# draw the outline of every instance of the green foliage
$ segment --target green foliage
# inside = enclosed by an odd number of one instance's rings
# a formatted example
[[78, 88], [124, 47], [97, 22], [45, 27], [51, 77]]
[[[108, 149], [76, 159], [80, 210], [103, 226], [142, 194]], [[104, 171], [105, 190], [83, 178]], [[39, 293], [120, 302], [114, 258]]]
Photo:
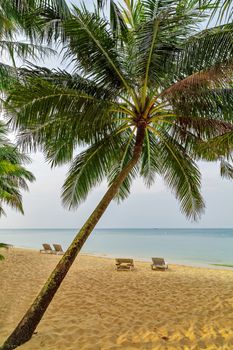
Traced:
[[[18, 71], [18, 80], [6, 92], [8, 96], [5, 105], [10, 123], [15, 129], [19, 130], [19, 141], [25, 150], [41, 149], [52, 166], [72, 162], [63, 188], [62, 195], [64, 205], [72, 209], [84, 201], [89, 191], [106, 178], [111, 185], [134, 156], [137, 131], [143, 126], [145, 133], [141, 157], [137, 165], [132, 169], [119, 189], [116, 199], [123, 200], [129, 195], [132, 182], [135, 177], [141, 176], [147, 186], [151, 186], [157, 175], [162, 176], [181, 204], [181, 210], [189, 218], [197, 219], [204, 210], [204, 203], [200, 191], [201, 179], [196, 160], [220, 161], [221, 165], [221, 175], [232, 179], [231, 155], [233, 142], [232, 97], [233, 59], [233, 27], [230, 20], [211, 28], [203, 29], [203, 25], [211, 16], [211, 8], [216, 5], [215, 1], [204, 1], [142, 0], [132, 1], [126, 0], [120, 4], [111, 0], [109, 21], [104, 12], [106, 1], [99, 1], [93, 13], [88, 12], [84, 5], [80, 8], [73, 6], [70, 14], [59, 19], [60, 34], [64, 44], [64, 59], [72, 69], [72, 73], [61, 71], [52, 71], [34, 66]], [[85, 149], [76, 155], [78, 145]]]
[[224, 267], [228, 267], [233, 268], [233, 265], [229, 264], [211, 264], [211, 265], [215, 266], [219, 266], [222, 267], [220, 266]]
[[204, 207], [204, 203], [199, 191], [200, 185], [200, 173], [196, 165], [190, 157], [184, 146], [174, 140], [168, 133], [160, 132], [159, 137], [161, 142], [158, 147], [159, 170], [168, 185], [175, 193], [176, 197], [180, 200], [181, 206], [181, 210], [189, 217], [196, 219]]
[[[4, 243], [0, 243], [0, 248], [3, 248], [8, 249], [8, 245]], [[4, 256], [0, 254], [0, 261], [4, 260], [6, 258]]]
[[29, 158], [25, 155], [19, 152], [15, 146], [9, 142], [5, 135], [7, 131], [5, 126], [0, 122], [0, 215], [5, 215], [5, 212], [3, 208], [5, 204], [23, 213], [21, 190], [28, 190], [27, 181], [32, 182], [34, 178], [33, 174], [24, 168], [23, 164], [29, 162]]
[[215, 17], [217, 17], [217, 21], [219, 22], [232, 21], [233, 17], [233, 5], [231, 0], [202, 0], [204, 6], [210, 6], [212, 10], [211, 19], [212, 19]]
[[[0, 0], [0, 52], [1, 56], [10, 61], [11, 64], [15, 69], [16, 65], [16, 58], [20, 58], [22, 60], [29, 59], [33, 60], [42, 59], [55, 53], [53, 49], [45, 46], [45, 44], [54, 42], [59, 39], [60, 40], [62, 34], [60, 26], [61, 19], [68, 18], [70, 13], [69, 9], [64, 0]], [[0, 89], [4, 89], [6, 84], [10, 84], [15, 81], [16, 70], [2, 62], [0, 65]], [[24, 41], [18, 39], [19, 37], [24, 38]]]

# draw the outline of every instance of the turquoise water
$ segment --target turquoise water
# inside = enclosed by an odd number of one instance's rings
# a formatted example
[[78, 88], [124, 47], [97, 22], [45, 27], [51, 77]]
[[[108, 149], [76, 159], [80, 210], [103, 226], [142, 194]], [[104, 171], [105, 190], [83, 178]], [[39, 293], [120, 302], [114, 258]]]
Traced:
[[[162, 256], [170, 263], [175, 263], [197, 265], [216, 264], [233, 264], [233, 229], [167, 229], [96, 229], [89, 238], [83, 248], [82, 252], [90, 254], [105, 255], [115, 257], [131, 257], [146, 260], [150, 260], [152, 256]], [[18, 247], [37, 248], [41, 248], [42, 243], [60, 243], [64, 249], [68, 247], [77, 230], [73, 229], [0, 229], [0, 242], [10, 243]]]

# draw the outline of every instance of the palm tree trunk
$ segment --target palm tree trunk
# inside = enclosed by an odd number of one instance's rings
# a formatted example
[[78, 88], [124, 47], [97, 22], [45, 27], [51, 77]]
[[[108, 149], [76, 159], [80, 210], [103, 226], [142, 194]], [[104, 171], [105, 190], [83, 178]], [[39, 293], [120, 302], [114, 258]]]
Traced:
[[36, 328], [59, 287], [66, 275], [80, 250], [110, 203], [117, 193], [121, 185], [127, 176], [139, 160], [141, 154], [145, 132], [145, 123], [143, 122], [138, 126], [133, 156], [112, 184], [95, 209], [74, 239], [73, 241], [53, 271], [37, 297], [15, 329], [1, 347], [0, 350], [9, 350], [14, 349], [28, 341], [32, 336]]

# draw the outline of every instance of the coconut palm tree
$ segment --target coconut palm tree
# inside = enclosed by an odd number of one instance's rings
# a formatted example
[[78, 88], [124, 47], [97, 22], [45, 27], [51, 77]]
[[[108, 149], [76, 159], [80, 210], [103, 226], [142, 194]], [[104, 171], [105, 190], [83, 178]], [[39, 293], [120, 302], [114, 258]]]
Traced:
[[[12, 66], [0, 62], [0, 90], [2, 91], [11, 83], [15, 80], [17, 75], [15, 58], [25, 59], [28, 58], [34, 59], [41, 58], [54, 51], [41, 45], [44, 39], [48, 42], [56, 35], [56, 27], [54, 23], [58, 23], [61, 19], [69, 16], [69, 10], [66, 4], [63, 0], [0, 0], [0, 52], [2, 56], [6, 55], [11, 59]], [[1, 121], [0, 126], [0, 215], [4, 213], [1, 203], [6, 203], [23, 212], [20, 191], [21, 188], [27, 189], [26, 180], [32, 181], [34, 178], [32, 174], [22, 167], [23, 163], [29, 160], [26, 156], [20, 153], [6, 138], [6, 128]], [[19, 35], [24, 36], [24, 40], [29, 40], [29, 42], [24, 42], [16, 39]], [[40, 43], [35, 45], [34, 41], [40, 39]], [[53, 37], [50, 33], [53, 26]]]
[[[3, 91], [9, 84], [13, 83], [17, 74], [16, 69], [16, 58], [23, 60], [29, 58], [35, 60], [55, 52], [41, 44], [45, 38], [49, 44], [52, 38], [56, 39], [57, 34], [56, 27], [62, 18], [68, 17], [69, 13], [68, 5], [62, 0], [0, 0], [0, 54], [5, 57], [5, 61], [10, 59], [12, 65], [6, 64], [0, 61], [0, 90]], [[0, 126], [0, 216], [5, 213], [2, 204], [7, 204], [23, 213], [22, 200], [20, 192], [21, 189], [28, 190], [26, 180], [30, 181], [34, 181], [34, 176], [21, 165], [30, 159], [19, 152], [15, 146], [6, 138], [7, 129], [1, 121]], [[1, 248], [8, 247], [4, 243], [0, 243]], [[19, 35], [24, 38], [24, 41], [18, 39]], [[40, 38], [40, 44], [35, 43]], [[1, 254], [0, 261], [4, 258]]]
[[24, 168], [23, 164], [29, 162], [29, 158], [25, 155], [19, 152], [19, 150], [11, 143], [9, 141], [6, 136], [7, 132], [7, 128], [6, 128], [1, 121], [0, 126], [0, 216], [5, 214], [3, 206], [5, 204], [19, 211], [23, 214], [22, 198], [21, 194], [21, 190], [28, 190], [27, 181], [31, 182], [35, 179], [31, 172], [30, 172]]
[[[62, 23], [65, 37], [64, 57], [72, 66], [72, 74], [65, 71], [53, 71], [36, 67], [21, 74], [17, 83], [10, 89], [5, 106], [12, 126], [20, 132], [19, 141], [27, 150], [42, 149], [48, 161], [54, 166], [70, 162], [71, 166], [63, 187], [62, 197], [64, 205], [69, 208], [75, 208], [86, 199], [89, 192], [104, 179], [108, 180], [109, 188], [77, 235], [22, 320], [2, 346], [1, 350], [13, 349], [29, 340], [78, 253], [112, 200], [121, 201], [128, 197], [132, 181], [138, 176], [142, 177], [147, 187], [152, 186], [157, 174], [161, 176], [180, 202], [181, 210], [188, 218], [197, 219], [204, 210], [204, 202], [200, 192], [201, 176], [196, 161], [201, 159], [214, 160], [226, 159], [232, 149], [232, 142], [226, 147], [209, 146], [212, 141], [231, 133], [233, 129], [232, 110], [233, 103], [232, 84], [233, 44], [233, 25], [229, 23], [203, 30], [203, 22], [208, 20], [209, 12], [207, 6], [199, 7], [199, 1], [148, 0], [134, 1], [125, 0], [122, 6], [111, 0], [111, 19], [107, 19], [98, 8], [91, 14], [84, 5], [80, 8], [73, 6], [71, 17]], [[84, 151], [77, 153], [77, 146], [85, 147]]]

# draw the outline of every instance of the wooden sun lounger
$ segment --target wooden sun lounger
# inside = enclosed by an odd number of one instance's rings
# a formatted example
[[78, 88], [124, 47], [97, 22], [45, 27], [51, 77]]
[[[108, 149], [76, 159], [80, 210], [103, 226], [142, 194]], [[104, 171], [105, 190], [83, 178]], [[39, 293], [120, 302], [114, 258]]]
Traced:
[[42, 245], [44, 249], [42, 249], [41, 248], [40, 253], [46, 253], [50, 254], [54, 252], [53, 251], [50, 245], [50, 244], [45, 243], [43, 244]]
[[116, 261], [116, 269], [119, 270], [130, 270], [134, 269], [134, 264], [133, 259], [119, 258], [115, 259]]
[[54, 249], [53, 253], [59, 255], [63, 255], [64, 253], [63, 249], [62, 249], [61, 245], [57, 244], [53, 244], [53, 246], [55, 250]]
[[152, 258], [152, 262], [153, 262], [151, 266], [151, 269], [154, 270], [164, 270], [168, 269], [168, 265], [166, 264], [164, 259], [162, 258]]

